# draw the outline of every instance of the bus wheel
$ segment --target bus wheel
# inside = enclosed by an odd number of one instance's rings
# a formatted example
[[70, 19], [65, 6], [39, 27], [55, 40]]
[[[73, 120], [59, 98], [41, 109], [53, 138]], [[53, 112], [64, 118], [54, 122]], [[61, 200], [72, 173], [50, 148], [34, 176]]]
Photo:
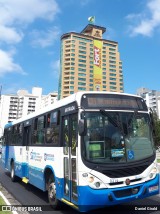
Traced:
[[14, 166], [14, 162], [12, 160], [11, 167], [11, 178], [12, 182], [15, 182], [16, 180], [15, 170]]
[[51, 206], [55, 209], [59, 209], [60, 207], [60, 202], [56, 197], [56, 185], [55, 183], [53, 174], [51, 174], [48, 181], [48, 199]]

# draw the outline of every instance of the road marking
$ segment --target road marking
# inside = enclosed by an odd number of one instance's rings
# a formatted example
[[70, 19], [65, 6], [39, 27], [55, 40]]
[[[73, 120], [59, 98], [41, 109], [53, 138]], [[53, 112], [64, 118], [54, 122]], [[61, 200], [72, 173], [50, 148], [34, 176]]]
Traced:
[[[3, 199], [7, 205], [11, 206], [10, 202], [9, 202], [5, 196], [4, 196], [2, 192], [0, 192], [0, 195]], [[13, 214], [19, 214], [15, 211], [12, 211]]]

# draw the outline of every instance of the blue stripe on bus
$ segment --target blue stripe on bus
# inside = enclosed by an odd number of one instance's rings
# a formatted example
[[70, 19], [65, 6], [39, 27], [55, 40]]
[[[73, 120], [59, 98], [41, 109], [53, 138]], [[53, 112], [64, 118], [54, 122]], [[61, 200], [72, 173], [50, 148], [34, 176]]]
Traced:
[[[156, 186], [160, 185], [159, 184], [159, 176], [157, 173], [157, 176], [152, 180], [148, 181], [144, 183], [132, 185], [129, 186], [109, 189], [93, 189], [88, 186], [78, 186], [78, 204], [80, 211], [88, 211], [93, 209], [94, 205], [96, 209], [97, 208], [114, 205], [122, 203], [129, 202], [138, 198], [141, 199], [154, 195], [159, 193], [159, 190], [154, 190], [156, 191], [149, 192], [149, 187]], [[37, 187], [44, 191], [46, 190], [45, 188], [44, 169], [33, 166], [29, 166], [25, 163], [15, 162], [15, 170], [17, 176], [22, 177], [27, 173], [25, 171], [27, 166], [28, 167], [29, 173], [29, 183], [32, 184]], [[64, 178], [59, 178], [55, 176], [53, 168], [51, 166], [47, 166], [44, 168], [50, 168], [52, 171], [55, 177], [56, 184], [56, 188], [57, 192], [56, 195], [58, 199], [64, 198]], [[124, 196], [126, 191], [134, 188], [139, 188], [139, 190], [137, 194], [131, 194], [128, 196]], [[121, 197], [120, 196], [116, 197], [116, 192], [119, 191], [124, 191], [124, 195], [123, 193]], [[112, 200], [109, 199], [109, 195], [111, 199], [112, 197]]]

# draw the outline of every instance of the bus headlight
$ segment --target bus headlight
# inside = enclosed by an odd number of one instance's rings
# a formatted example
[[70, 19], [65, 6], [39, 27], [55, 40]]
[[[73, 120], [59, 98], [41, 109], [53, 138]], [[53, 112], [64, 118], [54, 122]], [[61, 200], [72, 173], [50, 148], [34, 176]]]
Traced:
[[82, 175], [83, 177], [91, 188], [96, 189], [106, 188], [105, 184], [99, 179], [93, 175], [89, 173], [83, 173]]
[[157, 172], [157, 168], [155, 166], [151, 171], [149, 175], [149, 178], [152, 179], [156, 176]]

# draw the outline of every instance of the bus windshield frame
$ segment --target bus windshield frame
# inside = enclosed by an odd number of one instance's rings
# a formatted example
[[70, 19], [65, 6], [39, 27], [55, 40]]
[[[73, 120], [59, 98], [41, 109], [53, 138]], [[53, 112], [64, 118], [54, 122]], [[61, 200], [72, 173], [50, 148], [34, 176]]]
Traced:
[[107, 111], [105, 115], [100, 111], [84, 111], [81, 115], [85, 117], [85, 135], [81, 137], [82, 143], [82, 149], [81, 153], [84, 160], [91, 163], [103, 164], [120, 163], [129, 163], [136, 161], [140, 161], [149, 157], [153, 156], [154, 152], [154, 144], [153, 140], [151, 124], [149, 114], [146, 112], [138, 112], [124, 111]]

